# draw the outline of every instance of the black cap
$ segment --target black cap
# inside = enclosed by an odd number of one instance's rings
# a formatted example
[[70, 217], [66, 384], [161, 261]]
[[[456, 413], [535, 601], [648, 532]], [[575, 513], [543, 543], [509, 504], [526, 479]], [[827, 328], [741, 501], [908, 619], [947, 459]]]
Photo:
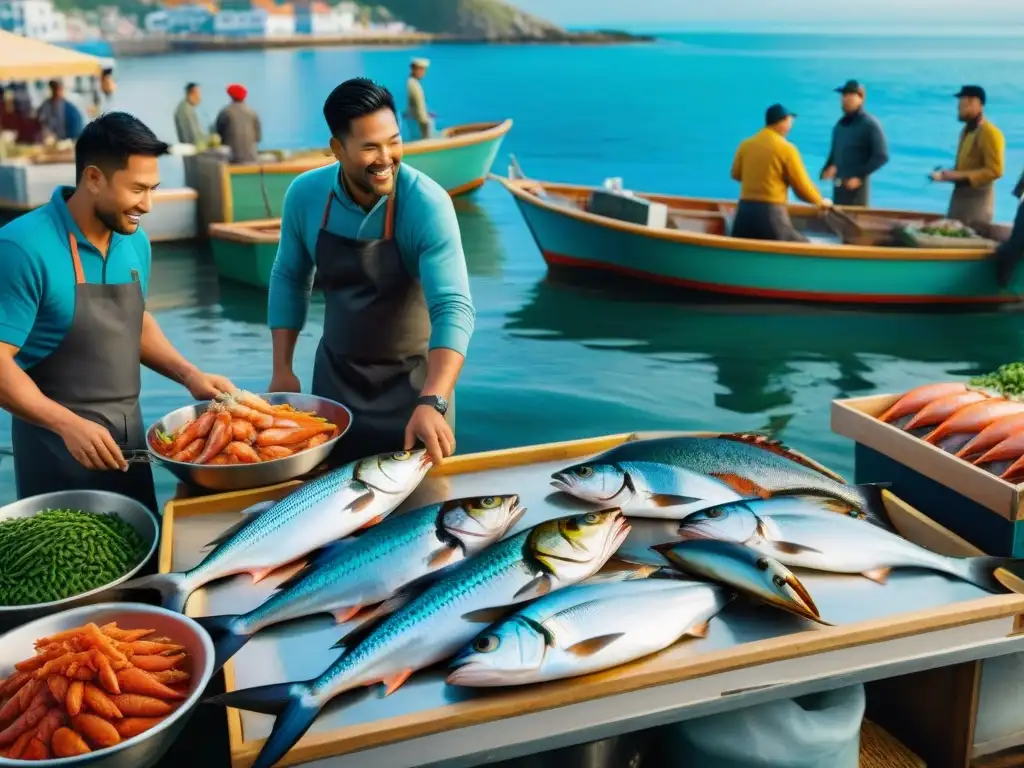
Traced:
[[986, 92], [981, 86], [975, 85], [963, 85], [958, 93], [954, 94], [955, 98], [970, 97], [978, 98], [984, 106], [986, 102]]
[[835, 89], [836, 93], [847, 94], [851, 94], [855, 93], [864, 96], [865, 94], [865, 89], [863, 85], [856, 80], [849, 80], [843, 85]]
[[782, 121], [788, 117], [796, 117], [797, 115], [789, 111], [782, 104], [773, 104], [766, 110], [765, 117], [765, 122], [766, 126], [770, 126]]

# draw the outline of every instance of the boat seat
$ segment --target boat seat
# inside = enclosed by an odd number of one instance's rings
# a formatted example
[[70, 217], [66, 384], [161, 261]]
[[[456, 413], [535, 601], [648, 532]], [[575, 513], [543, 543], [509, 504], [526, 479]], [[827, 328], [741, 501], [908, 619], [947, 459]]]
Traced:
[[721, 212], [700, 210], [684, 211], [675, 210], [668, 214], [668, 228], [683, 231], [705, 234], [724, 235], [727, 230], [727, 221]]

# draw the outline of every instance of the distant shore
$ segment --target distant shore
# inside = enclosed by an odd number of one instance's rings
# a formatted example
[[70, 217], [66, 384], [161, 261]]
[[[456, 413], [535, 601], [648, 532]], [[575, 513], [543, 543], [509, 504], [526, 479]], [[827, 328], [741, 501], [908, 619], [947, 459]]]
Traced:
[[650, 42], [656, 38], [648, 35], [636, 35], [624, 32], [599, 30], [595, 31], [569, 31], [538, 37], [508, 37], [490, 38], [459, 35], [425, 33], [371, 34], [330, 36], [298, 35], [266, 38], [201, 36], [166, 37], [114, 40], [110, 43], [114, 57], [128, 57], [203, 52], [316, 47], [401, 46], [437, 44], [550, 44], [593, 45]]

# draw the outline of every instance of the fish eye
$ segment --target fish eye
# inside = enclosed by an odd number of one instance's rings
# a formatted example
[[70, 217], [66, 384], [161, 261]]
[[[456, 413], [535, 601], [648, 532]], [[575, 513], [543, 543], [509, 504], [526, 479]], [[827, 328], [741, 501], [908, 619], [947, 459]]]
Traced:
[[776, 587], [782, 588], [786, 584], [786, 580], [780, 575], [777, 574], [773, 576], [772, 580]]
[[721, 516], [723, 512], [719, 509], [711, 509], [706, 511], [706, 516], [713, 519]]
[[397, 453], [392, 454], [392, 459], [399, 461], [403, 461], [407, 460], [411, 457], [411, 453], [407, 451], [395, 452]]
[[500, 497], [490, 496], [482, 498], [480, 503], [482, 508], [489, 509], [496, 507], [500, 505], [501, 501]]
[[599, 520], [599, 516], [595, 513], [587, 513], [584, 517], [584, 522], [588, 524], [596, 524]]
[[585, 478], [592, 476], [594, 473], [594, 469], [589, 466], [585, 465], [579, 467], [574, 470], [574, 473], [580, 477]]
[[756, 567], [761, 570], [768, 570], [769, 564], [767, 560], [763, 558], [759, 558], [756, 562]]
[[473, 644], [473, 649], [478, 652], [483, 653], [487, 653], [492, 652], [497, 649], [500, 643], [499, 639], [494, 635], [485, 635], [476, 639]]

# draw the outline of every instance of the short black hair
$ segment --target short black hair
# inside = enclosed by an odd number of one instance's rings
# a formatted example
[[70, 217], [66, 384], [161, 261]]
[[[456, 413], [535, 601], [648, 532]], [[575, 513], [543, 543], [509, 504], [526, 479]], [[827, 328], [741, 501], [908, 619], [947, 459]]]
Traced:
[[59, 80], [53, 79], [48, 82], [48, 87], [52, 90], [56, 90], [56, 88], [63, 86], [63, 82]]
[[325, 102], [323, 112], [331, 134], [336, 138], [341, 139], [349, 133], [352, 121], [383, 109], [389, 109], [397, 115], [394, 99], [390, 91], [385, 87], [376, 83], [369, 79], [360, 77], [348, 80], [340, 84], [330, 93]]
[[198, 87], [198, 84], [194, 82], [188, 82], [185, 87], [185, 93], [188, 94], [193, 90]]
[[111, 68], [104, 68], [101, 73], [101, 77], [111, 76], [113, 73], [113, 69]]
[[131, 156], [159, 157], [168, 153], [169, 145], [161, 140], [141, 121], [126, 112], [110, 112], [102, 115], [86, 125], [78, 139], [75, 148], [76, 184], [81, 182], [85, 169], [89, 166], [96, 166], [108, 177], [117, 171], [125, 169]]

